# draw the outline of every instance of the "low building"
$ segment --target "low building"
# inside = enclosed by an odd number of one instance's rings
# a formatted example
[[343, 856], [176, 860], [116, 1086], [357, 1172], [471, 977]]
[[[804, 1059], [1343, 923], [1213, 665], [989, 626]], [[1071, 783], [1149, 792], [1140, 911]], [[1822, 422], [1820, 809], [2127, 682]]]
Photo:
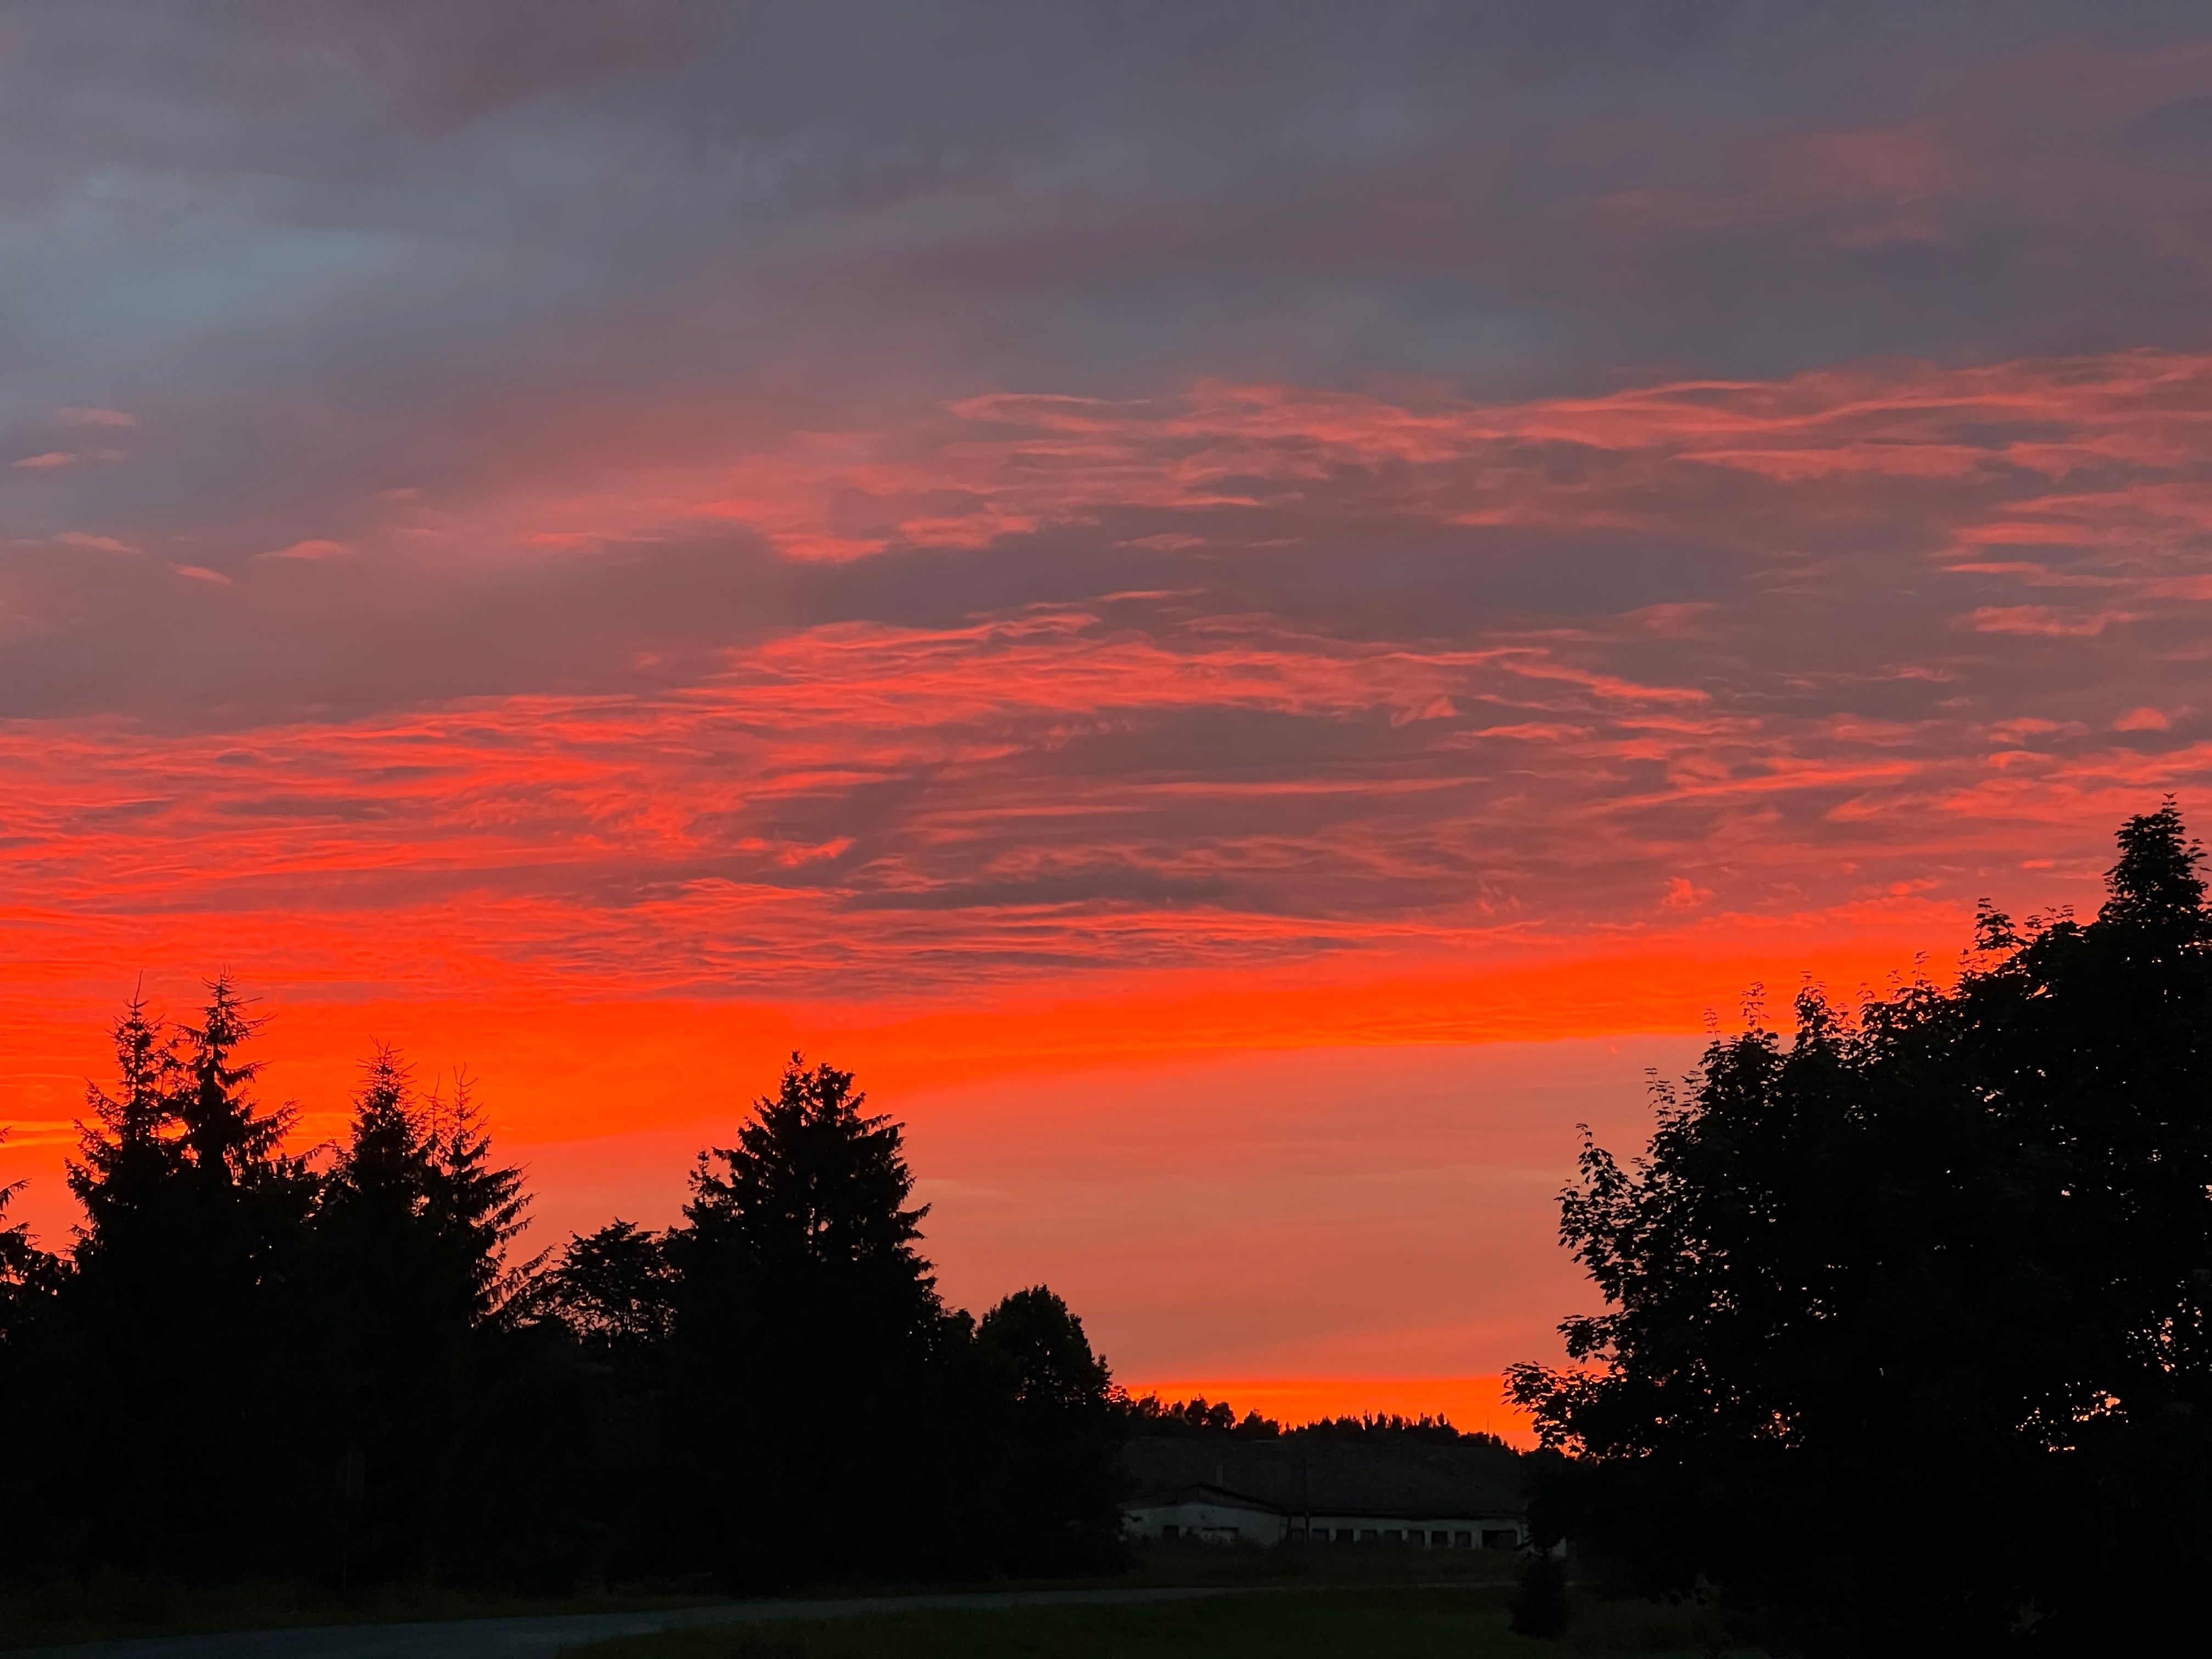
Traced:
[[1396, 1435], [1320, 1441], [1302, 1436], [1270, 1439], [1194, 1436], [1136, 1438], [1124, 1447], [1123, 1463], [1135, 1489], [1123, 1504], [1125, 1529], [1131, 1537], [1267, 1545], [1300, 1542], [1431, 1548], [1516, 1548], [1528, 1541], [1526, 1509], [1516, 1455], [1492, 1444], [1430, 1443]]

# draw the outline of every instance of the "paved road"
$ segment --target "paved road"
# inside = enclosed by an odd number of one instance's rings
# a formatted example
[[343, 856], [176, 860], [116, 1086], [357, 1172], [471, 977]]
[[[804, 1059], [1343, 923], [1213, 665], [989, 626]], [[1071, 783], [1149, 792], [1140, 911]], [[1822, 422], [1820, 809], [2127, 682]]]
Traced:
[[803, 1601], [750, 1601], [686, 1608], [422, 1623], [332, 1626], [112, 1641], [20, 1652], [9, 1659], [547, 1659], [594, 1640], [680, 1628], [859, 1616], [921, 1610], [1013, 1608], [1127, 1602], [1171, 1601], [1237, 1592], [1207, 1587], [985, 1592]]

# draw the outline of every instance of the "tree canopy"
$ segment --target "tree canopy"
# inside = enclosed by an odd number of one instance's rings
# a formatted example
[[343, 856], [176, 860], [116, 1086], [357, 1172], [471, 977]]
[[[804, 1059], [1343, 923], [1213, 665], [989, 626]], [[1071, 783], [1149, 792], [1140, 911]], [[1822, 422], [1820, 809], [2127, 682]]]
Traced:
[[1633, 1166], [1586, 1142], [1561, 1229], [1607, 1304], [1563, 1326], [1571, 1367], [1518, 1366], [1511, 1386], [1561, 1462], [1545, 1493], [1550, 1526], [1581, 1538], [1646, 1589], [1680, 1591], [1706, 1583], [1817, 1628], [1881, 1638], [2093, 1647], [2130, 1622], [2151, 1630], [2212, 1562], [2212, 935], [2197, 848], [2172, 803], [2123, 825], [2103, 906], [2087, 924], [2063, 912], [2020, 925], [1985, 905], [1955, 986], [1918, 979], [1846, 1012], [1808, 984], [1790, 1035], [1759, 1028], [1713, 1044], [1685, 1090], [1659, 1090], [1657, 1130]]

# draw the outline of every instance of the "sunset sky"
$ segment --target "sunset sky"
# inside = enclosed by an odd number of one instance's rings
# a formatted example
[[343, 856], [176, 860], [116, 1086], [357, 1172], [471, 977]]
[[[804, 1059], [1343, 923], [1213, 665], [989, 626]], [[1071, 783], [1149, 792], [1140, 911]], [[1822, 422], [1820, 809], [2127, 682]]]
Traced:
[[1492, 1378], [1595, 1301], [1553, 1240], [1582, 1121], [1626, 1147], [1647, 1127], [1646, 1069], [1678, 1076], [1760, 983], [1778, 1008], [1808, 971], [1842, 995], [1954, 963], [1978, 897], [2022, 912], [2094, 902], [2114, 824], [2169, 793], [2212, 822], [2212, 11], [2201, 5], [926, 5], [73, 1], [13, 10], [0, 52], [0, 1176], [50, 1245], [74, 1218], [58, 1175], [112, 1018], [137, 981], [173, 1016], [223, 966], [263, 1000], [266, 1096], [298, 1101], [308, 1142], [339, 1131], [360, 1057], [389, 1040], [430, 1080], [464, 1066], [537, 1191], [539, 1244], [609, 1218], [672, 1219], [691, 1153], [729, 1131], [792, 1048], [847, 1066], [908, 1129], [945, 1291], [972, 1308], [1041, 1279], [1070, 1297], [1123, 1382], [1288, 1410], [1426, 1407], [1504, 1425]]

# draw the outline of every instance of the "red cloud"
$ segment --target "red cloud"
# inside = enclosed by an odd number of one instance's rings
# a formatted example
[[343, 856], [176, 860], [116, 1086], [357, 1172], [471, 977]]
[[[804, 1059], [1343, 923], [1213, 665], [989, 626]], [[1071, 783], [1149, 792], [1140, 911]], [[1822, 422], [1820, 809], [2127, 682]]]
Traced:
[[[1866, 364], [1769, 382], [1683, 381], [1516, 404], [1206, 382], [1151, 400], [975, 398], [906, 423], [595, 475], [568, 449], [505, 453], [477, 495], [394, 498], [349, 558], [289, 556], [175, 569], [82, 531], [49, 539], [36, 567], [79, 610], [157, 574], [155, 649], [214, 639], [236, 686], [313, 666], [292, 701], [234, 709], [56, 714], [0, 725], [9, 966], [0, 995], [21, 1147], [58, 1157], [104, 1014], [135, 971], [234, 965], [285, 1012], [276, 1050], [313, 1110], [329, 1109], [368, 1035], [390, 1035], [500, 1079], [509, 1126], [536, 1139], [692, 1122], [743, 1068], [799, 1041], [863, 1064], [886, 1089], [1226, 1048], [1426, 1044], [1697, 1030], [1705, 1012], [1809, 965], [1844, 993], [1963, 942], [1972, 902], [2092, 902], [2112, 823], [2176, 787], [2188, 807], [2212, 782], [2212, 739], [2194, 720], [2212, 565], [2200, 459], [2212, 414], [2212, 359], [2133, 353], [1965, 369]], [[813, 613], [732, 609], [669, 638], [634, 604], [566, 613], [527, 584], [461, 589], [456, 574], [603, 569], [649, 586], [665, 544], [736, 520], [755, 526], [824, 599]], [[426, 627], [450, 591], [478, 607], [439, 639], [499, 647], [556, 624], [624, 667], [584, 686], [558, 653], [523, 690], [436, 693]], [[1449, 1345], [1346, 1355], [1371, 1371], [1445, 1364]], [[413, 630], [370, 649], [361, 630], [402, 599]], [[1255, 1376], [1285, 1361], [1255, 1350], [1213, 1373]], [[198, 659], [162, 657], [164, 698]]]
[[[953, 561], [978, 546], [1143, 514], [1173, 526], [1134, 539], [1203, 583], [1231, 549], [1255, 596], [1239, 610], [1170, 587], [1013, 607], [950, 625], [860, 620], [799, 626], [726, 648], [673, 687], [588, 697], [545, 691], [335, 725], [305, 717], [245, 733], [149, 742], [127, 726], [31, 724], [9, 741], [19, 891], [62, 914], [258, 918], [247, 932], [313, 979], [388, 951], [372, 977], [412, 978], [416, 957], [494, 976], [638, 991], [757, 984], [798, 994], [949, 994], [1087, 963], [1100, 972], [1489, 949], [1498, 940], [1589, 941], [1642, 922], [1656, 883], [1719, 916], [1759, 917], [1859, 902], [1824, 867], [1955, 864], [1951, 901], [2050, 832], [2008, 790], [2030, 777], [2085, 848], [2142, 792], [2193, 776], [2194, 748], [2099, 750], [2091, 726], [2140, 734], [2172, 674], [2155, 649], [2010, 671], [2008, 652], [2088, 652], [2178, 623], [2212, 596], [2204, 492], [2193, 480], [2212, 410], [2212, 359], [2131, 353], [1967, 369], [1874, 364], [1766, 382], [1683, 382], [1510, 405], [1204, 382], [1176, 397], [1118, 402], [1004, 393], [955, 403], [924, 429], [795, 437], [745, 465], [750, 515], [799, 557], [866, 544]], [[1701, 543], [1739, 573], [1726, 592], [1607, 612], [1601, 589], [1634, 567], [1592, 567], [1595, 603], [1580, 619], [1429, 606], [1359, 631], [1270, 608], [1271, 568], [1298, 555], [1250, 525], [1328, 537], [1343, 564], [1431, 531], [1537, 536], [1570, 570], [1593, 534]], [[596, 498], [599, 531], [641, 535], [737, 513], [732, 495]], [[2110, 712], [2069, 726], [2019, 702], [2072, 686]], [[1440, 592], [1486, 568], [1478, 542], [1419, 567]], [[1855, 711], [1875, 684], [1928, 686], [1889, 719]], [[2012, 600], [2058, 583], [2095, 596], [2094, 606]], [[1928, 838], [1929, 806], [1987, 825]], [[282, 562], [313, 564], [339, 544], [287, 546]], [[237, 574], [239, 603], [272, 574]]]

